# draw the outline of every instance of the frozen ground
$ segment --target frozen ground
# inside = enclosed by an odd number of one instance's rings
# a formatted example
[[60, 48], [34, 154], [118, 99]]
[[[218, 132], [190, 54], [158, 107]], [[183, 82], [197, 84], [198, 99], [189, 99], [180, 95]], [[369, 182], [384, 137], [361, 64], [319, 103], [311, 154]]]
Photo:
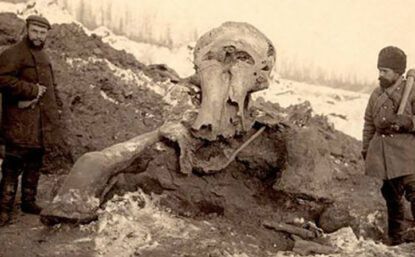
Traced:
[[[155, 200], [139, 193], [135, 193], [111, 200], [100, 214], [100, 218], [97, 222], [81, 228], [77, 233], [83, 236], [66, 243], [56, 244], [56, 249], [50, 248], [50, 253], [56, 250], [56, 256], [79, 256], [74, 254], [57, 254], [67, 249], [80, 249], [84, 243], [94, 243], [88, 246], [93, 248], [94, 256], [139, 256], [143, 252], [156, 247], [162, 242], [170, 242], [181, 243], [192, 238], [202, 239], [205, 234], [216, 235], [212, 231], [218, 228], [219, 224], [212, 224], [177, 217], [158, 207]], [[269, 89], [262, 92], [256, 93], [254, 97], [262, 97], [267, 100], [278, 103], [283, 106], [287, 106], [309, 100], [313, 108], [315, 114], [326, 114], [336, 128], [350, 135], [360, 139], [364, 109], [369, 95], [279, 79], [273, 79]], [[187, 46], [175, 51], [170, 51], [165, 48], [133, 42], [124, 37], [117, 37], [104, 28], [95, 32], [102, 35], [105, 41], [117, 49], [123, 49], [135, 55], [140, 61], [149, 62], [166, 63], [178, 72], [182, 76], [192, 75], [192, 67], [190, 51]], [[345, 228], [333, 234], [327, 236], [331, 238], [331, 243], [339, 248], [339, 252], [335, 254], [318, 256], [345, 257], [366, 257], [413, 256], [414, 246], [409, 244], [397, 247], [390, 247], [368, 240], [356, 238], [349, 228]], [[33, 243], [33, 254], [37, 249], [44, 250], [45, 240], [52, 242], [71, 232], [71, 239], [77, 235], [65, 227], [52, 228], [54, 232], [44, 230], [36, 219], [27, 216], [17, 215], [17, 223], [2, 230], [0, 234], [6, 235], [10, 243], [9, 248], [15, 242], [26, 244]], [[38, 1], [35, 8], [29, 8], [24, 4], [13, 5], [8, 3], [0, 2], [0, 12], [15, 12], [24, 17], [37, 11], [44, 14], [54, 23], [62, 23], [75, 21], [68, 14], [50, 1]], [[213, 256], [255, 257], [246, 253], [237, 251], [235, 244], [232, 249]], [[300, 256], [290, 252], [280, 252], [271, 256]], [[221, 243], [217, 241], [195, 241], [191, 243], [209, 243], [213, 245]], [[52, 237], [54, 233], [58, 233], [61, 237]], [[26, 219], [27, 223], [19, 222]], [[24, 233], [25, 229], [31, 233]], [[16, 228], [20, 229], [16, 234]]]

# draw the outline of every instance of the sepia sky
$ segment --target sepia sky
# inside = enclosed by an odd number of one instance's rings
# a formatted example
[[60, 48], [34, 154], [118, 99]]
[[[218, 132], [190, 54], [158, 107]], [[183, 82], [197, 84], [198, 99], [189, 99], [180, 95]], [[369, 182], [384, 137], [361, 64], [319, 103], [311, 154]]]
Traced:
[[278, 58], [284, 58], [294, 60], [302, 65], [308, 65], [321, 66], [327, 73], [354, 74], [360, 79], [374, 81], [377, 77], [376, 61], [379, 50], [383, 47], [389, 45], [394, 45], [403, 49], [408, 54], [408, 67], [415, 67], [415, 11], [415, 1], [409, 0], [270, 0], [139, 0], [132, 1], [126, 0], [97, 0], [93, 1], [83, 0], [71, 0], [69, 4], [74, 11], [81, 1], [86, 2], [97, 12], [109, 4], [114, 11], [112, 15], [114, 20], [122, 19], [128, 11], [129, 19], [127, 26], [128, 31], [140, 30], [140, 26], [150, 26], [153, 36], [164, 37], [168, 29], [175, 44], [187, 43], [196, 32], [200, 34], [229, 20], [249, 22], [265, 33], [276, 45]]

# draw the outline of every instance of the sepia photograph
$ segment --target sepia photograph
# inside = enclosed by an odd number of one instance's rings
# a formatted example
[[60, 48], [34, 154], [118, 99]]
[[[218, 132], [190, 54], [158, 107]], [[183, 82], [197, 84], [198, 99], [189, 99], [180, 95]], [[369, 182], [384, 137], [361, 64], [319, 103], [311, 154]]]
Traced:
[[414, 19], [415, 0], [223, 0], [0, 0], [0, 257], [381, 257], [413, 257], [415, 252], [415, 39]]

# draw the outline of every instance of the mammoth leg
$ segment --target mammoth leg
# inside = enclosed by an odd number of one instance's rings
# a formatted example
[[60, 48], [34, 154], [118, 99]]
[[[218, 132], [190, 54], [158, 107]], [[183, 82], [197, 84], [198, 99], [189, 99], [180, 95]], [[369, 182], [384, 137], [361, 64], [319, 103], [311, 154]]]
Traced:
[[87, 153], [82, 156], [76, 161], [64, 183], [53, 200], [41, 213], [41, 222], [47, 225], [52, 225], [63, 221], [75, 223], [86, 223], [96, 218], [96, 211], [99, 207], [101, 203], [101, 197], [111, 178], [127, 168], [140, 154], [145, 148], [160, 140], [160, 133], [158, 129], [154, 131], [141, 135], [124, 142], [111, 146], [100, 151]]

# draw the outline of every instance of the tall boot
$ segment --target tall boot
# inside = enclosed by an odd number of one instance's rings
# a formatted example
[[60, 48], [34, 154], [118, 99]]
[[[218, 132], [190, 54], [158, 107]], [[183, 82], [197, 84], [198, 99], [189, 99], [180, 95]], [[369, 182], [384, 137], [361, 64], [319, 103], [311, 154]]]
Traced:
[[[408, 242], [415, 242], [415, 225], [408, 230], [408, 231], [405, 236], [405, 241]], [[411, 210], [413, 219], [415, 222], [415, 201], [411, 201]]]
[[411, 208], [412, 216], [415, 223], [415, 201], [412, 201], [411, 204]]
[[392, 180], [384, 181], [381, 191], [383, 196], [386, 201], [387, 210], [388, 218], [388, 244], [392, 245], [396, 245], [402, 243], [402, 238], [401, 238], [404, 227], [403, 221], [404, 219], [404, 204], [403, 199], [404, 189], [399, 180], [400, 179], [394, 179]]
[[387, 203], [388, 215], [388, 235], [390, 240], [390, 244], [393, 245], [397, 245], [402, 243], [402, 238], [401, 240], [402, 233], [404, 229], [403, 221], [404, 219], [404, 208], [403, 201], [392, 203]]
[[18, 178], [15, 173], [19, 174], [13, 170], [9, 170], [3, 166], [2, 170], [3, 176], [0, 185], [0, 226], [6, 225], [10, 220], [11, 216], [11, 212], [12, 212], [16, 194], [18, 182]]
[[42, 208], [36, 204], [36, 200], [38, 181], [39, 181], [40, 171], [37, 169], [28, 169], [23, 172], [22, 179], [22, 191], [21, 206], [21, 210], [26, 213], [35, 214], [40, 214]]

